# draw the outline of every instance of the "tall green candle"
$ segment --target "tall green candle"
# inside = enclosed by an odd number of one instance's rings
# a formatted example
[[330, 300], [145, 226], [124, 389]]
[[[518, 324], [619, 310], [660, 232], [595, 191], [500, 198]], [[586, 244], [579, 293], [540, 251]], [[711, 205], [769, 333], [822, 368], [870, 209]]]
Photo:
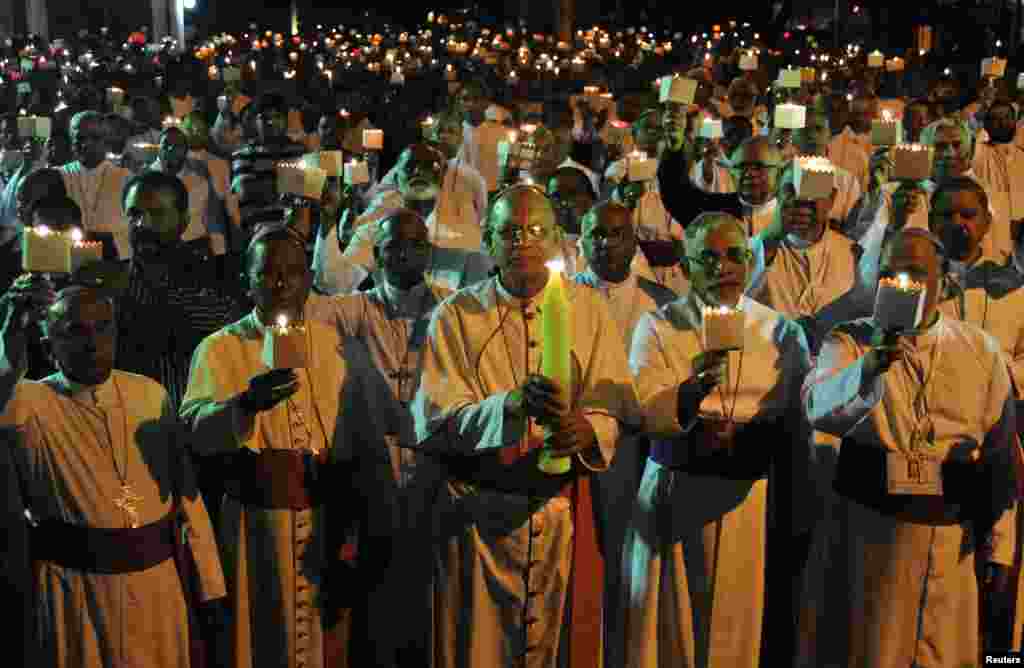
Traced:
[[[543, 342], [542, 375], [556, 383], [559, 387], [564, 402], [568, 405], [573, 395], [572, 383], [571, 346], [572, 341], [571, 324], [571, 307], [567, 296], [563, 275], [564, 263], [560, 261], [548, 262], [549, 278], [543, 295], [542, 326]], [[553, 457], [546, 451], [541, 454], [539, 462], [539, 469], [546, 473], [556, 475], [568, 473], [571, 469], [571, 459], [566, 457]]]

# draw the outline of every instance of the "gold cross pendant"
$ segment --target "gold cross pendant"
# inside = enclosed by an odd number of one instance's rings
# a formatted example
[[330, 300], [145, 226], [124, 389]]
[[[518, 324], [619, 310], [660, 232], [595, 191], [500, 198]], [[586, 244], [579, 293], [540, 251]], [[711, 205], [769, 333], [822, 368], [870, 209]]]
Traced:
[[139, 528], [139, 521], [137, 503], [144, 499], [136, 493], [130, 484], [122, 483], [120, 496], [114, 502], [117, 507], [125, 513], [128, 518], [130, 528]]

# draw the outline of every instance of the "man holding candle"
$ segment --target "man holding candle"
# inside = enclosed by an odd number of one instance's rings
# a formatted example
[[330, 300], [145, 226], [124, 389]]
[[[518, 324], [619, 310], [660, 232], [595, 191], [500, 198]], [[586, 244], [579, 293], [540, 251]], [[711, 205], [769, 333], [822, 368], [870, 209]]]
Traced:
[[[374, 368], [373, 379], [388, 389], [386, 404], [373, 407], [374, 411], [395, 417], [386, 427], [385, 439], [373, 442], [385, 450], [362, 453], [365, 470], [356, 476], [367, 504], [374, 511], [369, 518], [368, 533], [381, 541], [392, 543], [391, 557], [373, 576], [378, 583], [378, 594], [371, 598], [368, 625], [370, 629], [392, 628], [387, 634], [377, 634], [375, 666], [407, 665], [405, 661], [421, 661], [428, 653], [430, 629], [430, 560], [423, 558], [422, 549], [430, 543], [430, 503], [440, 481], [438, 462], [407, 447], [416, 444], [413, 417], [409, 407], [418, 387], [427, 325], [436, 306], [452, 292], [442, 286], [428, 283], [425, 276], [430, 260], [429, 232], [422, 218], [410, 211], [398, 211], [371, 225], [375, 227], [374, 252], [381, 280], [370, 290], [340, 297], [310, 299], [306, 307], [306, 318], [322, 320], [335, 327], [345, 340], [358, 339], [367, 347]], [[406, 601], [400, 609], [394, 607], [395, 600]]]
[[241, 215], [243, 235], [248, 237], [262, 225], [283, 222], [287, 206], [280, 200], [276, 191], [276, 166], [280, 163], [290, 163], [299, 161], [306, 150], [303, 146], [290, 141], [287, 136], [287, 124], [288, 104], [285, 98], [277, 93], [268, 93], [261, 96], [254, 109], [258, 138], [256, 142], [245, 146], [232, 155], [232, 193], [238, 196]]
[[[4, 432], [0, 463], [5, 485], [3, 562], [6, 576], [24, 587], [26, 610], [14, 599], [14, 618], [26, 618], [28, 635], [23, 664], [73, 668], [130, 665], [173, 667], [196, 665], [190, 658], [190, 631], [189, 617], [197, 612], [206, 623], [214, 621], [226, 592], [211, 525], [194, 481], [176, 414], [163, 388], [152, 380], [114, 369], [116, 329], [114, 303], [91, 288], [71, 287], [55, 295], [42, 278], [25, 275], [4, 296], [3, 359], [0, 365], [0, 428]], [[58, 372], [39, 381], [25, 381], [27, 327], [40, 321]], [[197, 572], [181, 571], [190, 561], [183, 550], [189, 550]], [[194, 593], [183, 589], [183, 583], [193, 583]]]
[[84, 229], [88, 232], [99, 232], [112, 234], [119, 258], [131, 259], [132, 251], [129, 228], [121, 214], [119, 199], [125, 184], [131, 175], [129, 171], [114, 165], [106, 159], [105, 136], [103, 130], [102, 118], [97, 112], [86, 111], [76, 114], [72, 119], [70, 129], [72, 147], [76, 160], [60, 168], [68, 194], [82, 209]]
[[[810, 365], [808, 344], [800, 328], [780, 314], [743, 296], [754, 264], [742, 222], [726, 213], [707, 213], [687, 227], [685, 268], [691, 282], [690, 294], [644, 317], [634, 334], [631, 361], [644, 414], [645, 429], [655, 437], [627, 533], [623, 560], [626, 667], [666, 665], [757, 667], [759, 663], [764, 592], [769, 477], [778, 490], [772, 513], [777, 526], [789, 528], [793, 524], [791, 501], [807, 504], [813, 501], [806, 483], [809, 460], [809, 432], [800, 410], [800, 385]], [[723, 309], [725, 314], [742, 310], [742, 348], [723, 351], [707, 336], [709, 309]]]
[[879, 117], [879, 99], [870, 93], [856, 97], [852, 102], [850, 108], [849, 123], [829, 144], [828, 156], [835, 164], [852, 174], [859, 180], [862, 189], [868, 187], [868, 163], [873, 150], [871, 138], [872, 122]]
[[[1005, 566], [1012, 564], [1015, 544], [1014, 500], [1017, 482], [1014, 448], [1015, 408], [1005, 356], [996, 340], [973, 325], [948, 317], [937, 308], [943, 291], [942, 244], [926, 231], [906, 228], [893, 234], [882, 251], [881, 276], [905, 282], [923, 304], [911, 330], [883, 332], [877, 314], [891, 312], [880, 300], [875, 317], [842, 324], [830, 333], [804, 386], [804, 407], [813, 426], [842, 438], [835, 481], [836, 505], [832, 518], [823, 523], [809, 568], [810, 582], [805, 598], [804, 622], [813, 632], [800, 665], [959, 666], [978, 662], [978, 580], [986, 585], [1005, 577]], [[987, 566], [969, 558], [987, 544], [990, 549]]]
[[[342, 232], [342, 237], [351, 236], [347, 246], [342, 250], [333, 228], [322, 229], [316, 244], [313, 263], [318, 289], [331, 294], [345, 294], [355, 291], [363, 279], [378, 269], [373, 250], [376, 221], [399, 208], [410, 209], [426, 219], [433, 247], [428, 275], [429, 281], [443, 284], [453, 290], [485, 278], [492, 265], [490, 259], [476, 249], [480, 248], [480, 228], [474, 221], [475, 206], [469, 201], [441, 188], [442, 184], [454, 185], [447, 177], [446, 161], [438, 150], [426, 144], [415, 144], [404, 151], [396, 168], [397, 193], [384, 193], [368, 212], [352, 222], [353, 232]], [[469, 241], [477, 238], [476, 245]]]
[[996, 257], [1012, 255], [1024, 221], [1024, 148], [1014, 143], [1016, 128], [1016, 109], [1009, 101], [995, 101], [984, 114], [984, 125], [989, 141], [977, 145], [972, 162], [973, 170], [980, 180], [987, 185], [989, 194], [994, 198], [993, 207], [997, 212], [1005, 212], [999, 222], [1008, 221], [1008, 226], [995, 225], [989, 232], [991, 239], [989, 249]]
[[[442, 532], [434, 554], [439, 571], [434, 589], [435, 621], [434, 666], [596, 666], [601, 662], [601, 562], [589, 494], [589, 474], [608, 467], [620, 429], [617, 421], [635, 416], [635, 397], [622, 348], [603, 298], [589, 287], [563, 283], [560, 275], [550, 275], [544, 263], [556, 254], [558, 234], [553, 207], [539, 190], [520, 185], [503, 193], [495, 202], [485, 230], [485, 244], [497, 262], [499, 275], [464, 289], [439, 306], [428, 329], [420, 388], [413, 405], [419, 447], [446, 465], [447, 482], [434, 507], [435, 524]], [[571, 361], [573, 388], [563, 387], [539, 374], [543, 355], [556, 362], [559, 348]], [[571, 334], [546, 332], [545, 319], [567, 309]], [[537, 469], [542, 459], [569, 458], [568, 472], [554, 475]]]
[[[231, 595], [231, 621], [227, 635], [230, 657], [224, 665], [239, 668], [288, 665], [327, 668], [347, 666], [350, 659], [350, 609], [358, 591], [348, 590], [341, 550], [357, 499], [348, 498], [349, 465], [357, 443], [380, 453], [375, 445], [386, 431], [371, 406], [385, 406], [367, 383], [365, 352], [343, 343], [338, 330], [318, 321], [302, 321], [312, 280], [302, 239], [288, 227], [280, 225], [263, 228], [251, 241], [246, 257], [245, 276], [255, 308], [249, 315], [206, 338], [195, 353], [181, 415], [193, 431], [192, 448], [203, 456], [228, 455], [224, 473], [226, 494], [221, 512], [220, 543]], [[268, 368], [265, 350], [279, 336], [293, 337], [300, 332], [306, 345], [292, 352], [306, 357], [304, 368]]]

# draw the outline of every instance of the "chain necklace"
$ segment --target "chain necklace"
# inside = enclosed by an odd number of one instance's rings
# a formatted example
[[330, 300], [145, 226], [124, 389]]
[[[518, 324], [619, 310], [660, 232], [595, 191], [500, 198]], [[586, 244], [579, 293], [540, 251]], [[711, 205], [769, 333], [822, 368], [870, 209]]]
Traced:
[[97, 185], [92, 198], [87, 197], [86, 183], [88, 180], [88, 176], [85, 171], [86, 167], [82, 166], [81, 177], [79, 184], [79, 188], [81, 192], [82, 206], [86, 228], [97, 228], [98, 211], [103, 193], [103, 186], [106, 176], [109, 163], [105, 161], [96, 168], [97, 176]]
[[416, 313], [409, 323], [400, 316], [399, 305], [393, 302], [382, 284], [380, 291], [387, 313], [387, 321], [393, 344], [392, 350], [401, 353], [396, 355], [396, 360], [401, 360], [397, 367], [387, 372], [387, 376], [396, 383], [396, 395], [400, 404], [406, 408], [411, 400], [406, 389], [411, 390], [417, 376], [409, 368], [410, 357], [414, 347], [417, 325], [424, 317], [435, 297], [425, 279], [423, 283], [423, 293]]

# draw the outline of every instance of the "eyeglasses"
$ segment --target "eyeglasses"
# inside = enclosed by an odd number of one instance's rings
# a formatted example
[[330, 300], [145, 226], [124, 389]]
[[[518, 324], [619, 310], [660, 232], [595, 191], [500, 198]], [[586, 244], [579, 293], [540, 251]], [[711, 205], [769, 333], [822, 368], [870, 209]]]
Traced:
[[[693, 256], [689, 256], [689, 260], [698, 264], [707, 271], [714, 271], [723, 265], [723, 256], [711, 250], [704, 250], [699, 255]], [[727, 249], [724, 256], [733, 264], [747, 264], [753, 257], [753, 253], [749, 248], [743, 247], [735, 246]]]
[[630, 229], [625, 227], [621, 227], [613, 230], [609, 231], [597, 229], [591, 231], [584, 236], [595, 243], [617, 244], [626, 240]]
[[496, 235], [505, 242], [522, 242], [528, 238], [535, 241], [544, 240], [548, 235], [551, 228], [538, 224], [519, 227], [515, 225], [495, 230]]

